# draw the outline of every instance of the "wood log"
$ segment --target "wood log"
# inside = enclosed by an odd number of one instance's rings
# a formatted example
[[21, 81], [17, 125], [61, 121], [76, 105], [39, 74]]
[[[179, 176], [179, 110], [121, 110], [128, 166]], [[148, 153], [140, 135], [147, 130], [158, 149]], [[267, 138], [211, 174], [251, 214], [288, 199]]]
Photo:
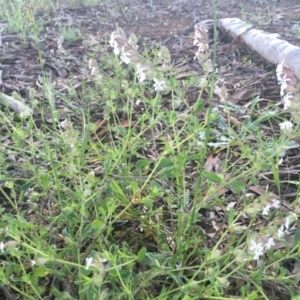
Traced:
[[11, 109], [19, 114], [21, 118], [26, 118], [32, 115], [32, 111], [30, 108], [20, 101], [10, 96], [0, 93], [0, 104], [4, 105], [2, 106], [7, 106]]
[[244, 22], [238, 18], [226, 18], [218, 20], [218, 28], [224, 33], [226, 33], [233, 38], [237, 38], [241, 41], [245, 43], [248, 47], [255, 51], [269, 62], [276, 65], [281, 64], [285, 67], [291, 67], [293, 70], [296, 77], [300, 80], [300, 48], [284, 40], [282, 40], [278, 34], [270, 33], [265, 32], [261, 30], [255, 29], [253, 25]]

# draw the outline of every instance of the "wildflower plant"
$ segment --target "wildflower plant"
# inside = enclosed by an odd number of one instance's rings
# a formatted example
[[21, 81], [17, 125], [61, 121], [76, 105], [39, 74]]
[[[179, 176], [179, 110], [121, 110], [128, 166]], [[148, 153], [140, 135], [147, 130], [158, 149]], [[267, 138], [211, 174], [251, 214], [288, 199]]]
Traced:
[[[194, 26], [194, 39], [193, 44], [199, 48], [195, 54], [194, 59], [197, 59], [205, 75], [201, 77], [199, 84], [201, 86], [205, 86], [206, 90], [209, 85], [207, 79], [213, 70], [213, 63], [211, 59], [211, 50], [209, 44], [209, 35], [208, 26], [206, 22], [200, 22]], [[226, 88], [223, 83], [224, 79], [217, 75], [218, 71], [216, 68], [215, 72], [214, 77], [215, 82], [213, 82], [213, 93], [219, 97], [221, 103], [230, 103], [228, 100], [228, 93]]]
[[279, 124], [280, 129], [285, 135], [290, 136], [293, 131], [293, 123], [289, 121], [285, 121]]
[[199, 62], [203, 68], [206, 74], [212, 71], [212, 62], [210, 58], [210, 51], [208, 41], [208, 30], [204, 24], [196, 24], [195, 26], [194, 45], [198, 47], [198, 50], [195, 55], [195, 59], [198, 59]]
[[284, 110], [286, 110], [290, 112], [292, 116], [294, 121], [298, 124], [300, 123], [300, 110], [299, 106], [300, 96], [300, 84], [299, 80], [295, 75], [294, 71], [292, 67], [286, 66], [283, 62], [278, 65], [276, 70], [277, 80], [280, 87], [280, 96], [282, 97], [282, 101], [284, 106]]
[[254, 260], [258, 261], [263, 254], [268, 250], [269, 250], [274, 246], [276, 245], [273, 237], [268, 237], [260, 236], [256, 235], [256, 236], [251, 238], [250, 240], [250, 244], [248, 247], [249, 251], [253, 254], [253, 260]]
[[[217, 75], [214, 59], [217, 53], [210, 50], [209, 29], [201, 23], [195, 26], [194, 51], [188, 60], [199, 63], [197, 71], [184, 65], [186, 60], [172, 56], [167, 47], [141, 45], [135, 35], [127, 37], [122, 29], [118, 28], [111, 34], [108, 48], [102, 45], [89, 48], [79, 72], [63, 79], [64, 88], [56, 92], [61, 80], [43, 80], [43, 92], [48, 104], [36, 103], [34, 119], [18, 122], [7, 112], [1, 113], [0, 178], [1, 215], [0, 224], [0, 276], [2, 291], [11, 291], [22, 299], [42, 299], [49, 295], [58, 299], [187, 299], [268, 299], [269, 294], [264, 287], [269, 281], [276, 286], [287, 286], [287, 290], [296, 294], [299, 290], [296, 281], [297, 272], [284, 267], [285, 261], [298, 261], [299, 251], [298, 215], [300, 211], [300, 199], [290, 203], [281, 195], [279, 169], [285, 162], [278, 149], [286, 149], [285, 140], [295, 134], [292, 122], [281, 120], [273, 134], [280, 134], [280, 141], [268, 136], [260, 126], [266, 120], [278, 118], [273, 111], [262, 112], [257, 99], [251, 100], [251, 106], [230, 103], [221, 67]], [[295, 92], [288, 89], [292, 80], [280, 70], [279, 78], [283, 83], [282, 96], [288, 95], [285, 105], [290, 110]], [[57, 42], [62, 55], [69, 61], [68, 44]], [[60, 99], [67, 102], [75, 113], [59, 108]], [[75, 77], [84, 72], [82, 83]], [[30, 174], [24, 177], [22, 166]], [[86, 81], [88, 67], [91, 80]], [[101, 46], [104, 51], [98, 56]]]
[[153, 87], [155, 91], [160, 92], [166, 92], [169, 90], [168, 81], [164, 77], [164, 71], [169, 70], [170, 66], [170, 55], [166, 47], [162, 47], [158, 53], [157, 57], [160, 61], [159, 64], [155, 65], [148, 60], [146, 60], [138, 51], [137, 38], [133, 33], [127, 40], [125, 33], [121, 28], [117, 28], [117, 30], [111, 33], [110, 39], [109, 43], [112, 48], [115, 55], [120, 56], [120, 61], [128, 65], [132, 65], [135, 69], [138, 80], [142, 83], [146, 81], [154, 81]]

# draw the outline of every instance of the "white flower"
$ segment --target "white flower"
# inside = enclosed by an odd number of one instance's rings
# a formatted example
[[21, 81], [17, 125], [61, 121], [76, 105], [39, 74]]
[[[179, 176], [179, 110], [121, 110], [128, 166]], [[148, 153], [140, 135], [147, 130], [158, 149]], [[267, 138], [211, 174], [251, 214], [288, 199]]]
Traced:
[[251, 244], [249, 248], [250, 250], [254, 252], [254, 256], [253, 259], [255, 260], [259, 260], [259, 257], [264, 254], [263, 244], [261, 242], [257, 243], [255, 240], [251, 240]]
[[283, 83], [282, 82], [282, 80], [281, 76], [283, 72], [283, 67], [282, 63], [280, 64], [278, 64], [276, 70], [277, 79], [279, 84]]
[[276, 199], [272, 199], [273, 204], [270, 206], [277, 209], [281, 208], [280, 207], [280, 201]]
[[297, 214], [295, 213], [290, 213], [285, 219], [285, 224], [280, 226], [280, 227], [277, 232], [278, 236], [278, 238], [280, 238], [287, 234], [288, 234], [296, 228], [294, 225], [290, 228], [291, 223], [297, 220], [298, 218]]
[[280, 207], [280, 201], [276, 199], [272, 199], [270, 204], [269, 202], [263, 209], [262, 214], [263, 215], [268, 215], [268, 214], [270, 210], [270, 209], [274, 208], [279, 209]]
[[24, 112], [23, 110], [20, 114], [20, 118], [22, 119], [28, 117], [29, 113], [29, 109], [26, 113], [26, 109]]
[[288, 87], [287, 82], [288, 81], [290, 81], [290, 79], [285, 77], [287, 76], [285, 75], [284, 75], [282, 80], [281, 87], [280, 95], [283, 96], [286, 88]]
[[197, 31], [196, 30], [194, 38], [193, 45], [198, 46], [201, 42], [202, 38], [201, 34]]
[[122, 61], [126, 64], [129, 64], [131, 62], [130, 58], [131, 54], [130, 53], [125, 51], [124, 47], [122, 47], [122, 52], [120, 57], [121, 61]]
[[146, 79], [146, 72], [145, 74], [146, 66], [145, 68], [142, 64], [138, 63], [136, 66], [136, 71], [139, 81], [142, 82]]
[[0, 250], [3, 254], [4, 250], [4, 244], [1, 240], [0, 245]]
[[109, 43], [112, 48], [114, 46], [115, 38], [116, 31], [113, 31], [110, 36], [110, 38]]
[[33, 266], [37, 263], [35, 262], [37, 261], [31, 260], [31, 266]]
[[256, 249], [255, 254], [253, 258], [253, 260], [259, 260], [259, 258], [262, 254], [263, 256], [263, 250], [257, 250]]
[[279, 124], [280, 128], [284, 133], [288, 135], [289, 134], [291, 133], [293, 128], [293, 124], [289, 121], [285, 121]]
[[84, 260], [86, 260], [86, 264], [85, 268], [87, 271], [92, 263], [93, 259], [93, 257], [88, 257]]
[[160, 80], [156, 78], [153, 78], [154, 82], [155, 82], [153, 86], [154, 86], [155, 91], [163, 91], [167, 89], [166, 81], [164, 80]]
[[270, 210], [271, 206], [272, 205], [268, 204], [263, 208], [262, 215], [268, 215], [268, 214]]
[[294, 221], [298, 219], [298, 215], [297, 214], [293, 212], [293, 214], [292, 212], [290, 216], [293, 218]]
[[283, 96], [284, 110], [287, 110], [291, 105], [291, 101], [292, 100], [289, 100], [293, 98], [293, 94], [291, 93], [287, 93], [287, 94]]
[[268, 238], [268, 242], [266, 243], [265, 248], [267, 250], [271, 249], [272, 246], [275, 246], [275, 243], [273, 237], [269, 237], [271, 238]]
[[278, 229], [277, 234], [278, 234], [278, 238], [279, 238], [283, 237], [285, 233], [283, 229], [283, 226], [282, 226]]
[[24, 194], [24, 196], [31, 196], [29, 195], [33, 194], [34, 190], [33, 188], [29, 188]]
[[66, 120], [65, 118], [65, 120], [59, 123], [59, 127], [63, 129], [71, 128], [70, 127], [70, 123], [67, 118]]
[[[297, 214], [296, 213], [292, 213], [290, 214], [286, 217], [284, 226], [287, 232], [292, 222], [296, 221], [298, 218]], [[294, 227], [290, 228], [293, 229], [293, 228]]]
[[113, 33], [112, 31], [110, 38], [109, 43], [112, 48], [114, 48], [114, 53], [115, 55], [119, 55], [120, 53], [120, 49], [116, 40], [115, 41], [116, 31], [114, 31]]
[[290, 216], [287, 216], [285, 221], [285, 225], [284, 223], [286, 230], [289, 228], [290, 222]]
[[[207, 34], [208, 30], [203, 26], [196, 25], [195, 28], [195, 33], [193, 45], [201, 47], [203, 45], [207, 46], [207, 47], [205, 47], [204, 51], [206, 51], [208, 50], [208, 46], [206, 43], [206, 42], [208, 38]], [[201, 49], [200, 51], [202, 51]]]
[[116, 41], [114, 43], [114, 48], [113, 46], [114, 50], [113, 50], [115, 55], [119, 55], [121, 51], [120, 50], [118, 45]]

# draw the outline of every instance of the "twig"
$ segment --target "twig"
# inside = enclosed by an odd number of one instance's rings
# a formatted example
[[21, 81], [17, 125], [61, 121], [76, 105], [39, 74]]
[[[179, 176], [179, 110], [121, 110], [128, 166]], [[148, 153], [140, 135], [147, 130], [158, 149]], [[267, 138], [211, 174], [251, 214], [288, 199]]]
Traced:
[[127, 18], [121, 5], [120, 0], [116, 0], [117, 2], [117, 4], [122, 16], [125, 21], [125, 22], [127, 26], [129, 22]]

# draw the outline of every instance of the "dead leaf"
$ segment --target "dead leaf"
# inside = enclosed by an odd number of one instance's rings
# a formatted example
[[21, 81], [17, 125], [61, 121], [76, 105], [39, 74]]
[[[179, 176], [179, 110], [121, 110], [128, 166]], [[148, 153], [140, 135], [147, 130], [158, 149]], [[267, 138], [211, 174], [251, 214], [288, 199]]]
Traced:
[[241, 90], [235, 93], [231, 96], [234, 100], [239, 101], [244, 101], [250, 99], [251, 99], [256, 96], [261, 94], [261, 90], [259, 89], [247, 89], [245, 90]]
[[207, 160], [204, 165], [204, 170], [209, 172], [210, 171], [214, 170], [217, 173], [221, 173], [222, 169], [221, 166], [221, 162], [218, 155], [215, 157], [214, 158], [212, 154], [210, 154], [207, 159]]
[[267, 187], [263, 186], [255, 185], [257, 186], [253, 186], [249, 187], [249, 191], [251, 191], [259, 195], [261, 195], [265, 193], [266, 193], [267, 189]]

